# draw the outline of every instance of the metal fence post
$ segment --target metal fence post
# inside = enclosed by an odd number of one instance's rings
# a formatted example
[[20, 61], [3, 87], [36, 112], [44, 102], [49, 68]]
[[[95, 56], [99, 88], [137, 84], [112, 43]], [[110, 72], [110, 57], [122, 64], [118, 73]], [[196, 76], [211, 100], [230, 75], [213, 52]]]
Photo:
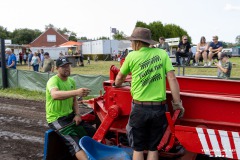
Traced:
[[7, 88], [8, 87], [7, 74], [6, 64], [5, 51], [5, 40], [3, 39], [1, 39], [1, 61], [2, 75], [2, 83], [3, 89]]

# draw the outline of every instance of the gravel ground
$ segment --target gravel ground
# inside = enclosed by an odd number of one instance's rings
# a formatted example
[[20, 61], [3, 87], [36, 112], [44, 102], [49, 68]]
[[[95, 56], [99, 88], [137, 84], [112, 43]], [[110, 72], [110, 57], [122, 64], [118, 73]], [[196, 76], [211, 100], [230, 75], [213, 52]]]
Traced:
[[[43, 158], [44, 134], [48, 128], [45, 117], [45, 102], [40, 102], [28, 100], [15, 99], [7, 98], [0, 97], [0, 156], [0, 160], [39, 160]], [[86, 107], [85, 109], [81, 107], [82, 113], [89, 111]]]

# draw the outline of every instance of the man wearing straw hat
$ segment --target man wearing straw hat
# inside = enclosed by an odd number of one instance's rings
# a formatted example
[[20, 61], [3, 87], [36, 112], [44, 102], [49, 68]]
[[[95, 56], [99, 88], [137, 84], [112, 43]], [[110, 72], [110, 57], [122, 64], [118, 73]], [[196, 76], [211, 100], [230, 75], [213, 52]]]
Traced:
[[166, 121], [165, 113], [167, 109], [166, 106], [166, 77], [167, 77], [170, 87], [173, 99], [172, 104], [174, 110], [179, 109], [181, 110], [179, 117], [182, 117], [184, 113], [184, 109], [180, 97], [178, 83], [174, 73], [174, 69], [166, 51], [155, 48], [150, 48], [149, 45], [153, 45], [157, 43], [151, 39], [151, 30], [144, 28], [136, 27], [129, 39], [132, 43], [132, 47], [134, 51], [130, 52], [126, 58], [119, 72], [113, 85], [119, 88], [127, 76], [131, 71], [132, 76], [131, 93], [133, 98], [132, 109], [130, 115], [128, 124], [126, 128], [130, 146], [134, 149], [133, 160], [144, 160], [143, 150], [148, 150], [148, 160], [158, 160], [158, 154], [157, 147], [165, 131]]

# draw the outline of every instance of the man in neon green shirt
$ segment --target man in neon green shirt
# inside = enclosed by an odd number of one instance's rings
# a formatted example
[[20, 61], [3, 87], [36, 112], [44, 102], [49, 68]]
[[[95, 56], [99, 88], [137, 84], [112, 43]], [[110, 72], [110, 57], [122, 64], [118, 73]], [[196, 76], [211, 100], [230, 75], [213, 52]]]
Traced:
[[[46, 92], [46, 117], [49, 127], [55, 130], [59, 130], [65, 126], [71, 124], [74, 120], [76, 123], [78, 126], [82, 120], [81, 119], [79, 108], [77, 102], [76, 96], [84, 97], [89, 94], [90, 90], [86, 88], [82, 88], [76, 89], [76, 85], [74, 80], [70, 76], [70, 62], [65, 58], [59, 58], [56, 62], [56, 67], [58, 74], [50, 78], [47, 83]], [[87, 160], [87, 157], [84, 151], [80, 147], [78, 143], [81, 137], [74, 136], [68, 135], [62, 135], [65, 143], [69, 147], [70, 152], [73, 156], [75, 155], [77, 159], [82, 160]]]
[[133, 99], [133, 104], [127, 127], [126, 126], [129, 143], [134, 150], [133, 156], [133, 160], [144, 160], [143, 151], [148, 150], [148, 160], [158, 160], [158, 154], [157, 147], [162, 137], [165, 130], [166, 122], [165, 111], [166, 113], [166, 78], [167, 76], [173, 98], [172, 105], [174, 110], [180, 109], [181, 113], [179, 117], [183, 117], [184, 109], [180, 99], [179, 86], [174, 73], [174, 69], [168, 55], [164, 50], [157, 48], [149, 48], [149, 45], [155, 44], [155, 41], [151, 40], [151, 31], [145, 28], [137, 27], [134, 30], [129, 40], [131, 39], [133, 51], [128, 54], [117, 76], [114, 85], [119, 88], [125, 80], [126, 76], [131, 72], [132, 75], [131, 92]]

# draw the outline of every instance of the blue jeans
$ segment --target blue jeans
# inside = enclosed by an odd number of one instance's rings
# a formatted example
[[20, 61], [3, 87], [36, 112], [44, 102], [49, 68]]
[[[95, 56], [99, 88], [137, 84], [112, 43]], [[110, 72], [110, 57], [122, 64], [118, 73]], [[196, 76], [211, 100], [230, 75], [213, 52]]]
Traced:
[[190, 64], [190, 61], [192, 57], [193, 53], [191, 52], [184, 53], [178, 52], [176, 52], [176, 61], [179, 65], [180, 63], [180, 57], [187, 57], [187, 61], [186, 64]]
[[39, 64], [35, 65], [33, 65], [33, 70], [37, 72], [39, 72]]

